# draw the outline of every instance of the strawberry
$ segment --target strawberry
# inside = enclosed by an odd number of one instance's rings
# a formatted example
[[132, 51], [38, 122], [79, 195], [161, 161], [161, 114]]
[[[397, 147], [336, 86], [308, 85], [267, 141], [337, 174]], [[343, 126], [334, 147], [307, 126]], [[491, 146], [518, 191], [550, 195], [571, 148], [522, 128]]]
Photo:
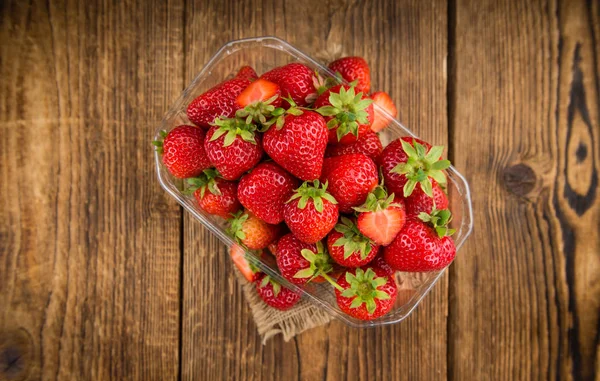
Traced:
[[404, 200], [404, 202], [406, 209], [407, 217], [417, 217], [422, 212], [429, 214], [433, 211], [434, 208], [440, 210], [449, 208], [449, 201], [447, 195], [439, 184], [434, 180], [432, 180], [432, 191], [433, 197], [430, 197], [424, 193], [421, 187], [415, 187], [411, 195]]
[[293, 234], [301, 241], [308, 243], [314, 243], [319, 241], [327, 235], [336, 224], [339, 214], [336, 200], [327, 191], [327, 183], [321, 185], [318, 179], [313, 181], [312, 185], [309, 181], [305, 182], [298, 188], [284, 207], [284, 218], [287, 225]]
[[385, 115], [381, 110], [374, 108], [374, 119], [371, 128], [372, 131], [377, 132], [387, 127], [391, 118], [389, 117], [395, 118], [397, 115], [397, 110], [395, 105], [388, 93], [381, 91], [371, 94], [371, 97], [376, 105], [389, 115]]
[[200, 176], [188, 179], [189, 186], [185, 193], [193, 193], [197, 201], [200, 208], [210, 214], [217, 215], [224, 218], [229, 218], [239, 210], [241, 206], [237, 198], [237, 183], [225, 180], [220, 177], [217, 170], [211, 168], [204, 170]]
[[236, 111], [239, 107], [236, 102], [237, 97], [251, 82], [245, 78], [233, 78], [217, 85], [193, 100], [189, 105], [187, 109], [187, 115], [190, 121], [201, 127], [209, 128], [216, 118], [221, 116], [226, 118], [233, 117]]
[[250, 282], [254, 282], [259, 276], [259, 270], [248, 260], [246, 250], [244, 247], [238, 244], [233, 244], [230, 249], [229, 253], [234, 263], [243, 276]]
[[334, 72], [340, 73], [344, 80], [350, 83], [355, 81], [357, 82], [356, 86], [357, 92], [361, 92], [364, 94], [368, 94], [371, 86], [370, 69], [366, 61], [361, 57], [344, 57], [331, 62], [327, 67]]
[[388, 195], [383, 186], [378, 186], [368, 196], [366, 201], [362, 206], [354, 208], [356, 211], [360, 212], [357, 219], [357, 225], [360, 232], [377, 244], [384, 246], [389, 245], [398, 233], [404, 224], [406, 219], [405, 208], [400, 198], [396, 199], [394, 194]]
[[442, 269], [451, 263], [455, 257], [456, 249], [453, 241], [449, 236], [455, 231], [446, 227], [451, 219], [451, 212], [447, 210], [434, 210], [431, 214], [421, 213], [418, 218], [412, 218], [407, 221], [392, 243], [384, 249], [384, 259], [394, 270], [412, 272], [424, 272]]
[[235, 118], [231, 119], [227, 118], [217, 118], [212, 127], [208, 130], [204, 144], [207, 155], [211, 162], [219, 171], [222, 177], [228, 180], [236, 180], [245, 172], [254, 167], [261, 159], [263, 152], [260, 135], [255, 133], [256, 127], [254, 124], [248, 124], [244, 121]]
[[362, 154], [348, 154], [324, 159], [322, 174], [320, 178], [321, 182], [327, 182], [329, 187], [329, 193], [331, 193], [338, 203], [338, 208], [341, 213], [350, 213], [354, 211], [352, 208], [360, 205], [366, 201], [367, 195], [378, 185], [378, 176], [377, 167], [372, 159]]
[[234, 237], [239, 243], [243, 244], [250, 249], [263, 249], [278, 238], [280, 230], [279, 226], [266, 223], [250, 213], [240, 211], [233, 216], [229, 221], [230, 225], [227, 232]]
[[151, 143], [157, 147], [156, 149], [162, 156], [163, 163], [172, 175], [178, 178], [188, 178], [200, 175], [202, 171], [210, 167], [210, 163], [204, 148], [205, 132], [198, 127], [186, 125], [181, 125], [173, 129], [168, 133], [161, 131], [161, 140], [156, 140]]
[[378, 254], [379, 246], [375, 244], [358, 230], [354, 222], [346, 217], [341, 217], [342, 222], [335, 226], [335, 230], [330, 233], [327, 238], [327, 244], [329, 253], [332, 259], [337, 263], [346, 267], [358, 267], [363, 266], [370, 262]]
[[251, 172], [242, 177], [238, 185], [238, 198], [241, 204], [259, 218], [268, 223], [273, 224], [278, 224], [284, 220], [283, 211], [285, 202], [290, 198], [295, 188], [298, 188], [298, 180], [296, 179], [276, 164], [272, 162], [263, 162], [255, 167]]
[[284, 236], [278, 241], [277, 248], [277, 264], [282, 276], [290, 282], [299, 285], [303, 285], [313, 280], [322, 277], [332, 281], [328, 274], [333, 270], [331, 259], [323, 247], [323, 245], [320, 241], [315, 244], [308, 244], [301, 241], [291, 233]]
[[286, 111], [286, 115], [282, 115], [272, 121], [275, 125], [269, 126], [263, 137], [263, 143], [265, 151], [270, 157], [293, 175], [303, 180], [311, 180], [318, 179], [321, 173], [325, 151], [327, 145], [328, 133], [326, 123], [323, 117], [314, 111], [302, 111], [293, 107]]
[[383, 255], [383, 251], [380, 251], [370, 264], [371, 266], [379, 268], [386, 272], [388, 274], [392, 276], [395, 272], [395, 271], [385, 260]]
[[407, 197], [412, 193], [417, 183], [429, 197], [433, 197], [432, 186], [432, 180], [442, 184], [446, 182], [445, 174], [441, 171], [451, 166], [449, 160], [440, 160], [444, 147], [440, 146], [431, 147], [429, 144], [419, 139], [410, 137], [402, 137], [392, 142], [385, 148], [380, 156], [379, 160], [386, 186], [390, 192]]
[[240, 78], [250, 80], [248, 81], [252, 81], [257, 80], [258, 76], [255, 70], [250, 66], [242, 66], [236, 75], [236, 78]]
[[267, 118], [272, 116], [277, 109], [280, 114], [284, 109], [278, 109], [282, 102], [280, 89], [278, 85], [274, 83], [261, 78], [252, 83], [237, 97], [236, 102], [241, 108], [236, 111], [236, 117], [245, 120], [248, 124], [253, 122], [263, 124], [267, 124]]
[[282, 286], [268, 275], [263, 275], [257, 279], [255, 283], [258, 294], [267, 305], [282, 311], [287, 310], [294, 306], [300, 299], [301, 295], [287, 288]]
[[303, 107], [308, 106], [310, 99], [316, 92], [314, 85], [314, 75], [311, 69], [305, 65], [300, 63], [291, 63], [289, 64], [275, 68], [263, 74], [261, 78], [265, 79], [268, 81], [276, 83], [280, 87], [282, 96], [286, 98], [290, 97], [298, 106]]
[[337, 156], [346, 154], [359, 153], [368, 156], [376, 162], [383, 149], [381, 141], [376, 133], [369, 131], [360, 137], [355, 143], [347, 144], [335, 144], [329, 145], [326, 151], [326, 156]]
[[358, 138], [369, 131], [373, 118], [373, 111], [372, 100], [362, 93], [355, 94], [355, 87], [344, 85], [337, 85], [319, 95], [314, 104], [316, 111], [325, 117], [329, 131], [329, 143], [333, 144], [337, 143], [348, 144], [356, 142]]
[[389, 312], [393, 307], [397, 294], [397, 287], [393, 277], [389, 275], [383, 270], [376, 267], [369, 267], [349, 270], [338, 278], [337, 283], [340, 287], [335, 289], [335, 293], [338, 306], [345, 313], [355, 318], [362, 320], [372, 320], [382, 316]]
[[273, 103], [273, 107], [279, 107], [281, 100], [280, 96], [281, 94], [279, 86], [274, 83], [261, 78], [253, 82], [247, 87], [237, 96], [236, 101], [239, 106], [243, 108], [254, 103], [264, 102], [274, 97], [273, 101], [277, 101], [277, 103]]

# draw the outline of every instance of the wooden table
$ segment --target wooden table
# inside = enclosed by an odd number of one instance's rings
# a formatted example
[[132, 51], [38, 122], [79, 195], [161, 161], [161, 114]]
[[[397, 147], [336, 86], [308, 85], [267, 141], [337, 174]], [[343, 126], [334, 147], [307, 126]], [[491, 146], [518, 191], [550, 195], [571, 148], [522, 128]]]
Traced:
[[[492, 380], [553, 379], [588, 380], [600, 378], [600, 191], [598, 187], [600, 164], [600, 7], [599, 1], [547, 1], [477, 0], [377, 2], [343, 1], [82, 1], [1, 1], [0, 67], [0, 379], [197, 380]], [[335, 55], [362, 55], [372, 64], [375, 88], [389, 91], [399, 106], [399, 119], [427, 141], [449, 145], [448, 156], [471, 183], [476, 229], [446, 275], [410, 318], [398, 325], [357, 331], [337, 322], [308, 332], [287, 343], [277, 337], [263, 347], [222, 245], [160, 189], [153, 168], [151, 136], [166, 109], [223, 43], [236, 38], [275, 34], [322, 60]]]

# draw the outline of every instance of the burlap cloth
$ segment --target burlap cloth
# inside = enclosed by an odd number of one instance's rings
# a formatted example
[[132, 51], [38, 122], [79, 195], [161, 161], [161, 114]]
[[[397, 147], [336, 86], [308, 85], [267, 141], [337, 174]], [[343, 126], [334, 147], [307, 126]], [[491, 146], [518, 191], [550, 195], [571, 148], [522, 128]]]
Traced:
[[263, 344], [276, 335], [281, 334], [286, 342], [298, 334], [315, 327], [322, 326], [330, 321], [334, 318], [325, 311], [309, 302], [306, 298], [302, 298], [295, 306], [286, 311], [280, 311], [269, 306], [264, 303], [256, 291], [256, 287], [253, 283], [249, 283], [235, 268], [234, 270], [238, 281], [241, 285], [246, 299], [251, 311]]

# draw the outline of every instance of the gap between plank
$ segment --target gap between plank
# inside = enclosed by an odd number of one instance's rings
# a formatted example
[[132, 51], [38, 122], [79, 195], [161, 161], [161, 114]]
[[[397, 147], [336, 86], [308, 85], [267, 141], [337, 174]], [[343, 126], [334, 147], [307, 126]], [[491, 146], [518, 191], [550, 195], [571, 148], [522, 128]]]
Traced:
[[[179, 316], [178, 349], [178, 365], [177, 380], [181, 381], [183, 376], [182, 374], [183, 368], [183, 329], [184, 285], [184, 234], [185, 230], [184, 221], [184, 214], [185, 212], [183, 206], [179, 206], [180, 212], [180, 255], [179, 284]], [[186, 36], [187, 20], [186, 12], [187, 4], [187, 0], [183, 0], [182, 31], [182, 64], [181, 71], [183, 87], [187, 86], [186, 82], [187, 48], [187, 40]]]
[[[448, 125], [447, 129], [448, 133], [448, 146], [447, 157], [450, 161], [454, 162], [454, 144], [455, 124], [454, 124], [456, 105], [456, 85], [455, 87], [456, 76], [456, 0], [449, 0], [447, 7], [447, 23], [448, 27], [447, 36], [448, 40], [447, 47], [448, 51], [447, 60], [447, 115]], [[446, 359], [447, 365], [446, 378], [450, 381], [454, 381], [454, 369], [453, 356], [455, 344], [451, 325], [454, 320], [456, 311], [453, 306], [455, 298], [455, 283], [456, 275], [454, 267], [450, 266], [448, 270], [448, 293], [447, 297], [448, 303], [448, 311], [446, 324], [447, 336]]]

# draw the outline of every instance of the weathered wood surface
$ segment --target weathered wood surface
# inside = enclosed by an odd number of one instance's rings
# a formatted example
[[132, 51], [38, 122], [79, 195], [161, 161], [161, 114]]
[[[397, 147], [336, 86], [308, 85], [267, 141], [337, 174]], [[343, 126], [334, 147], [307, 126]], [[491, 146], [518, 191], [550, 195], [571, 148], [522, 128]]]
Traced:
[[600, 11], [598, 2], [568, 1], [561, 2], [469, 1], [458, 0], [453, 15], [453, 43], [451, 124], [454, 162], [470, 180], [475, 216], [475, 232], [451, 271], [449, 328], [449, 375], [457, 381], [473, 374], [478, 379], [557, 379], [590, 380], [600, 377], [598, 359], [600, 299], [600, 200], [598, 185], [600, 127], [599, 68], [598, 64]]
[[0, 101], [0, 175], [0, 380], [51, 379], [176, 379], [179, 367], [179, 302], [181, 210], [156, 184], [149, 142], [154, 126], [183, 86], [182, 31], [179, 24], [183, 14], [182, 6], [148, 1], [59, 3], [16, 1], [2, 4], [0, 67], [1, 84]]
[[[182, 1], [154, 2], [128, 0], [119, 2], [0, 2], [0, 11], [0, 259], [0, 380], [51, 379], [231, 379], [338, 380], [348, 379], [417, 380], [594, 379], [599, 377], [600, 267], [600, 197], [598, 188], [600, 115], [600, 3], [592, 1], [366, 1]], [[230, 39], [275, 34], [321, 60], [348, 54], [365, 56], [372, 64], [375, 87], [391, 92], [399, 107], [399, 119], [425, 139], [449, 146], [449, 156], [471, 182], [476, 228], [451, 269], [410, 318], [396, 326], [365, 330], [350, 329], [337, 322], [309, 331], [286, 344], [278, 337], [262, 346], [222, 245], [180, 208], [157, 186], [149, 141], [162, 114], [215, 51]]]

